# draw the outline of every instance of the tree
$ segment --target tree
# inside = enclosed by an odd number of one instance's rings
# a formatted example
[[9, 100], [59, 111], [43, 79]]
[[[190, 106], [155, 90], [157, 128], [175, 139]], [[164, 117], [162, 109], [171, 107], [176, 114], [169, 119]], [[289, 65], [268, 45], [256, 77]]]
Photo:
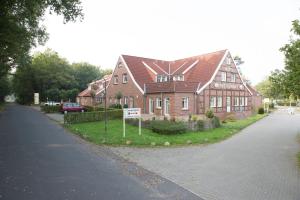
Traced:
[[10, 92], [10, 84], [8, 76], [4, 76], [0, 77], [0, 84], [1, 82], [0, 87], [0, 103], [3, 102], [4, 102], [4, 100], [5, 96], [9, 94]]
[[87, 87], [87, 83], [89, 83], [97, 79], [100, 79], [103, 75], [100, 69], [100, 68], [97, 67], [88, 63], [73, 63], [72, 66], [74, 72], [75, 80], [76, 81], [78, 85], [78, 89], [82, 91], [83, 90]]
[[48, 38], [45, 27], [41, 23], [46, 10], [49, 10], [50, 13], [55, 13], [64, 17], [64, 23], [71, 21], [74, 21], [78, 18], [82, 19], [83, 17], [81, 4], [80, 0], [61, 0], [63, 1], [49, 0], [2, 0], [0, 8], [0, 77], [4, 76], [7, 73], [9, 69], [20, 65], [25, 60], [29, 61], [29, 52], [32, 47], [38, 44], [43, 44]]
[[283, 46], [280, 50], [284, 53], [285, 57], [285, 68], [284, 72], [285, 76], [285, 85], [288, 92], [291, 95], [297, 96], [299, 99], [300, 93], [300, 25], [299, 20], [294, 20], [292, 23], [292, 30], [291, 28], [292, 35], [290, 41], [290, 43]]

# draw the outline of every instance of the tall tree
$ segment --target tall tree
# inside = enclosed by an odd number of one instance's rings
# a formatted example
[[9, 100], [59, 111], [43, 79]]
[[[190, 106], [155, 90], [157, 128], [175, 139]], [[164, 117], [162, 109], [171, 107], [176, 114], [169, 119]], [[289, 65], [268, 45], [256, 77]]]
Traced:
[[300, 97], [300, 25], [299, 20], [294, 20], [292, 23], [292, 30], [291, 28], [292, 35], [290, 41], [290, 43], [283, 46], [280, 50], [284, 53], [285, 57], [285, 81], [287, 89], [287, 90], [290, 94], [295, 96]]
[[0, 76], [4, 76], [10, 68], [18, 66], [25, 60], [28, 60], [30, 48], [38, 44], [43, 44], [48, 38], [45, 27], [41, 23], [46, 10], [49, 10], [49, 12], [64, 16], [64, 22], [74, 21], [78, 18], [82, 19], [83, 15], [80, 0], [64, 0], [60, 1], [54, 0], [1, 0], [0, 13]]

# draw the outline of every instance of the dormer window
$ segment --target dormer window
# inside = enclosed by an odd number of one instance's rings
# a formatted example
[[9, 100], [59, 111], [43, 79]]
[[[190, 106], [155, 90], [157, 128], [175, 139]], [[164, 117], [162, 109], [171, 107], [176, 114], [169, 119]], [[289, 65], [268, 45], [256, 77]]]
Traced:
[[156, 80], [156, 82], [167, 82], [168, 80], [168, 76], [164, 75], [157, 75]]
[[184, 81], [184, 76], [182, 75], [174, 75], [173, 77], [173, 81]]
[[226, 82], [227, 77], [226, 76], [226, 72], [221, 72], [221, 80], [222, 82]]

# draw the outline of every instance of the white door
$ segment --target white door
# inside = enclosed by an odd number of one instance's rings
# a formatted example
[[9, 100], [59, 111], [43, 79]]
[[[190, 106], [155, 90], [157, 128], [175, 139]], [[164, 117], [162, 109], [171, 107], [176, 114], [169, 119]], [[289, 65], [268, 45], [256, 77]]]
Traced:
[[165, 115], [169, 115], [170, 103], [170, 99], [169, 98], [165, 98], [164, 101], [164, 113]]
[[226, 105], [227, 105], [226, 107], [227, 109], [226, 108], [227, 112], [231, 112], [231, 97], [226, 97]]

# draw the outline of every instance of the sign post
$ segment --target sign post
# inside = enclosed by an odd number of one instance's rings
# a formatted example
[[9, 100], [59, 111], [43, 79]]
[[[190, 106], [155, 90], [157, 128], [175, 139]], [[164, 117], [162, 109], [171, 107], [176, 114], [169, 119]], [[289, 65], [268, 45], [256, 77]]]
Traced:
[[141, 108], [127, 108], [123, 109], [123, 135], [124, 139], [126, 135], [125, 119], [129, 119], [138, 118], [139, 120], [139, 135], [141, 135]]

